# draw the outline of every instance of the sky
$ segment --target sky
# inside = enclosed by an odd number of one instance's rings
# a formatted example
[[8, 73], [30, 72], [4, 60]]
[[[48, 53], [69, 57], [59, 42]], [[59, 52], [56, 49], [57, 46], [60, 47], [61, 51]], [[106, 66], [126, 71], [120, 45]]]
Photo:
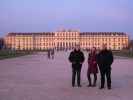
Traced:
[[82, 32], [127, 32], [128, 35], [132, 38], [133, 38], [133, 27], [132, 29], [133, 23], [133, 0], [0, 0], [0, 36], [4, 36], [9, 32], [53, 32], [63, 28], [66, 29], [70, 29], [79, 30]]

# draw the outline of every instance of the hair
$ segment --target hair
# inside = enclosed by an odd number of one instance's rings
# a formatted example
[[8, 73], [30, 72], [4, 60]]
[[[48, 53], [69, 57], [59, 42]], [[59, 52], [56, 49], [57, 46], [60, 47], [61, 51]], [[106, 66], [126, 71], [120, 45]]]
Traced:
[[91, 47], [95, 49], [94, 50], [93, 52], [91, 48], [91, 53], [96, 52], [96, 47]]

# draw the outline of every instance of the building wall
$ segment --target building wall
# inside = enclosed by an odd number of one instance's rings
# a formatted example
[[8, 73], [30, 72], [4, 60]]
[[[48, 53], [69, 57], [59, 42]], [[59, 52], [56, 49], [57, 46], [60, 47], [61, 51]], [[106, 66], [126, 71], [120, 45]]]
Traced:
[[55, 48], [58, 49], [71, 49], [77, 44], [79, 44], [79, 41], [80, 33], [76, 31], [74, 32], [69, 32], [65, 31], [67, 32], [55, 32], [55, 42], [54, 40], [55, 44]]
[[93, 47], [97, 47], [95, 48], [100, 49], [103, 44], [107, 44], [107, 46], [109, 49], [116, 50], [120, 50], [124, 48], [128, 47], [129, 38], [128, 37], [125, 33], [108, 32], [84, 32], [80, 33], [79, 31], [61, 31], [57, 32], [51, 32], [37, 33], [9, 33], [5, 38], [5, 43], [7, 48], [18, 50], [44, 50], [52, 48], [59, 49], [72, 49], [76, 44], [80, 44], [80, 47], [83, 49], [90, 49]]
[[53, 33], [48, 33], [47, 36], [45, 32], [44, 34], [35, 35], [34, 38], [34, 49], [39, 50], [45, 50], [51, 48], [55, 47], [54, 46], [54, 38]]
[[91, 49], [89, 48], [95, 47], [100, 49], [101, 48], [103, 44], [107, 44], [107, 48], [109, 49], [116, 50], [120, 50], [124, 48], [128, 47], [128, 45], [129, 39], [127, 35], [123, 33], [116, 33], [114, 34], [110, 33], [112, 34], [104, 33], [106, 34], [97, 35], [99, 34], [92, 35], [94, 34], [88, 35], [82, 35], [80, 38], [81, 43], [80, 41], [81, 48], [87, 49], [85, 48]]

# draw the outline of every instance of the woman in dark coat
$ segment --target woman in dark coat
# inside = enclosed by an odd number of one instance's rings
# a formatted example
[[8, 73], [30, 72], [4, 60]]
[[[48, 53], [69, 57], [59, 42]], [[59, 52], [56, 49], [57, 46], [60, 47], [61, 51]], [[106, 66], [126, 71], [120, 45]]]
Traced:
[[[87, 86], [91, 87], [89, 86], [94, 86], [95, 88], [96, 84], [97, 78], [98, 69], [96, 59], [96, 49], [94, 46], [91, 51], [88, 55], [88, 68], [87, 75], [89, 83], [90, 84]], [[94, 76], [93, 85], [91, 82], [91, 74], [95, 75]]]

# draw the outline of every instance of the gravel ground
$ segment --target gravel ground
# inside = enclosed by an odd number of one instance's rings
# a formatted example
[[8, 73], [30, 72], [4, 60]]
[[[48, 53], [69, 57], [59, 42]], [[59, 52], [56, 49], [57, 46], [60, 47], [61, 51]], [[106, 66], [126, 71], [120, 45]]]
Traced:
[[[98, 78], [97, 87], [93, 88], [89, 88], [87, 87], [88, 83], [86, 75], [87, 69], [87, 62], [85, 61], [83, 65], [81, 76], [82, 80], [81, 84], [83, 84], [81, 88], [76, 87], [72, 88], [71, 85], [71, 66], [67, 59], [68, 59], [69, 52], [58, 52], [55, 54], [55, 58], [54, 60], [48, 59], [45, 53], [41, 53], [15, 58], [3, 60], [0, 60], [0, 100], [131, 100], [133, 97], [133, 59], [123, 58], [121, 59], [116, 57], [114, 62], [112, 66], [112, 90], [109, 90], [106, 88], [102, 90], [99, 90], [100, 80], [99, 74], [98, 73]], [[87, 55], [85, 52], [86, 57], [87, 59]]]

